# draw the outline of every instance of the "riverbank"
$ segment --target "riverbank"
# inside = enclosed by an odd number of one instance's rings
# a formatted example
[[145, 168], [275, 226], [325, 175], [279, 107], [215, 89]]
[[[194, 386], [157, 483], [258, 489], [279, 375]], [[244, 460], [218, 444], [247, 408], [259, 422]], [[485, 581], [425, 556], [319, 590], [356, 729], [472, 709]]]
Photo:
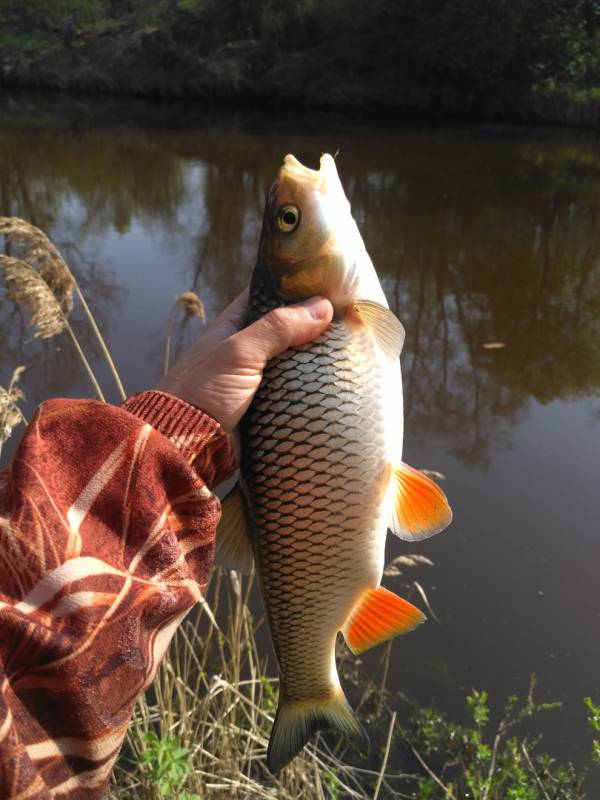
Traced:
[[[0, 86], [5, 92], [16, 87], [188, 99], [207, 107], [223, 106], [345, 111], [361, 114], [382, 113], [435, 123], [449, 121], [493, 121], [597, 127], [600, 121], [600, 90], [593, 76], [596, 60], [589, 37], [577, 41], [577, 55], [568, 56], [567, 33], [527, 33], [527, 18], [507, 19], [500, 34], [495, 30], [503, 21], [496, 15], [487, 19], [480, 8], [477, 20], [460, 19], [456, 31], [442, 13], [421, 14], [418, 5], [407, 3], [402, 12], [383, 3], [378, 11], [367, 14], [357, 6], [353, 19], [301, 3], [294, 13], [288, 10], [269, 17], [231, 12], [236, 3], [225, 3], [219, 16], [210, 4], [196, 8], [193, 3], [179, 3], [169, 15], [158, 1], [153, 15], [139, 11], [110, 16], [102, 4], [90, 2], [86, 12], [49, 10], [45, 19], [16, 10], [0, 21]], [[543, 21], [549, 31], [553, 20]]]

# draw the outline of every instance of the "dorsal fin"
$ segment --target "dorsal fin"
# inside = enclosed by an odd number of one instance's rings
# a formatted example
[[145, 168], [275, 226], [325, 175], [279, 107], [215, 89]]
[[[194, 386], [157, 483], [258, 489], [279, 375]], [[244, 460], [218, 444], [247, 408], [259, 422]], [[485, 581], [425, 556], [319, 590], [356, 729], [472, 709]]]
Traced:
[[391, 310], [380, 304], [369, 300], [358, 300], [353, 303], [351, 307], [357, 316], [371, 331], [377, 343], [386, 356], [393, 360], [397, 359], [401, 353], [405, 337], [404, 327]]

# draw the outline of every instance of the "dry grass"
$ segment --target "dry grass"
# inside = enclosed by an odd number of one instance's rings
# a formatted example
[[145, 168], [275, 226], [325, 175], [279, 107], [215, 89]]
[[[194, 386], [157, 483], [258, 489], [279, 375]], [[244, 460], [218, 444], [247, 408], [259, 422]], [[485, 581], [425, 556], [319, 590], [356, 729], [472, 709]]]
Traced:
[[[137, 706], [122, 755], [114, 774], [108, 797], [112, 800], [157, 800], [162, 797], [157, 783], [137, 761], [146, 746], [146, 736], [151, 730], [162, 740], [174, 736], [183, 747], [189, 748], [191, 770], [181, 788], [182, 796], [197, 794], [200, 798], [276, 798], [280, 800], [325, 800], [329, 798], [410, 798], [400, 788], [412, 776], [395, 773], [390, 767], [390, 749], [396, 728], [396, 717], [383, 700], [385, 692], [381, 679], [376, 683], [356, 666], [346, 670], [354, 673], [353, 683], [362, 682], [362, 696], [356, 706], [359, 713], [370, 706], [378, 716], [379, 724], [385, 734], [378, 765], [374, 768], [357, 762], [357, 754], [342, 741], [332, 747], [319, 736], [275, 778], [266, 767], [266, 750], [276, 708], [277, 679], [268, 676], [266, 658], [260, 655], [255, 636], [264, 623], [255, 621], [248, 608], [253, 581], [219, 569], [215, 571], [207, 603], [196, 621], [189, 621], [180, 628], [161, 666], [153, 687]], [[381, 660], [389, 662], [390, 649], [386, 647]], [[226, 621], [221, 628], [216, 621], [223, 617]]]
[[22, 422], [27, 424], [27, 421], [20, 409], [18, 403], [25, 398], [23, 391], [18, 387], [18, 383], [25, 369], [25, 366], [19, 366], [14, 371], [10, 382], [7, 388], [0, 386], [0, 455], [1, 455], [3, 444], [10, 436], [14, 428]]
[[204, 323], [206, 322], [206, 318], [204, 305], [198, 295], [191, 291], [187, 291], [178, 296], [174, 304], [182, 309], [186, 319], [193, 317], [197, 317]]

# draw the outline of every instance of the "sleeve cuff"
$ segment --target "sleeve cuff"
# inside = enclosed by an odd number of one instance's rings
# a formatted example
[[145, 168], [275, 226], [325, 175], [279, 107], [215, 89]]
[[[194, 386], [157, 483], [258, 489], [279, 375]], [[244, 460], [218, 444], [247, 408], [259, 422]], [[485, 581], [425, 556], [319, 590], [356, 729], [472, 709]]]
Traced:
[[177, 397], [161, 391], [147, 391], [132, 396], [125, 401], [122, 406], [125, 410], [143, 420], [169, 439], [179, 450], [183, 456], [193, 467], [210, 489], [228, 478], [236, 470], [234, 447], [232, 437], [225, 432], [219, 423], [207, 414]]

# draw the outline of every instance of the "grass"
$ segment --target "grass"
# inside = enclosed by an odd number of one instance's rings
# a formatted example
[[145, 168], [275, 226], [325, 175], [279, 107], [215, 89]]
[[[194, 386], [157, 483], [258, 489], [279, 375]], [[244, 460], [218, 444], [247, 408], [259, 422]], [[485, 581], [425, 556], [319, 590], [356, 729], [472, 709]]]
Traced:
[[560, 708], [560, 703], [538, 703], [535, 698], [534, 676], [524, 698], [510, 697], [498, 721], [492, 726], [488, 693], [474, 690], [466, 697], [467, 721], [464, 725], [448, 719], [437, 708], [420, 706], [401, 694], [388, 692], [384, 680], [390, 662], [391, 646], [384, 648], [376, 674], [340, 651], [340, 673], [362, 719], [367, 722], [375, 748], [366, 763], [343, 742], [318, 737], [279, 776], [271, 776], [266, 767], [266, 749], [277, 702], [278, 680], [270, 674], [256, 640], [264, 623], [253, 618], [248, 607], [254, 579], [216, 569], [206, 604], [197, 618], [183, 624], [161, 666], [152, 690], [139, 702], [109, 789], [108, 800], [158, 800], [162, 798], [277, 798], [281, 800], [337, 800], [343, 798], [425, 800], [585, 800], [589, 770], [600, 762], [600, 709], [589, 697], [585, 700], [593, 736], [590, 763], [581, 769], [559, 762], [541, 749], [541, 737], [532, 732], [534, 718]]
[[[278, 680], [268, 674], [266, 658], [258, 651], [257, 634], [264, 623], [253, 618], [248, 607], [254, 578], [242, 579], [236, 572], [226, 572], [215, 570], [208, 599], [198, 618], [182, 626], [161, 666], [153, 688], [138, 704], [122, 755], [114, 774], [109, 797], [113, 800], [136, 798], [147, 800], [164, 797], [232, 797], [322, 800], [335, 797], [372, 798], [377, 785], [388, 791], [385, 752], [377, 769], [344, 763], [340, 758], [340, 744], [328, 743], [321, 736], [276, 777], [271, 776], [266, 766], [266, 748], [276, 708]], [[157, 781], [162, 762], [167, 774]], [[387, 711], [388, 722], [396, 717]], [[375, 688], [368, 685], [365, 695]], [[225, 618], [223, 627], [216, 621]], [[169, 756], [164, 756], [165, 741]]]
[[[541, 749], [541, 737], [532, 734], [532, 719], [559, 707], [556, 703], [537, 703], [534, 678], [524, 699], [510, 697], [499, 720], [492, 726], [488, 693], [474, 690], [466, 697], [467, 723], [449, 720], [435, 707], [422, 707], [400, 693], [392, 694], [387, 687], [392, 651], [391, 642], [381, 649], [378, 668], [367, 670], [341, 646], [337, 657], [341, 676], [359, 716], [368, 724], [374, 748], [365, 762], [346, 743], [320, 735], [276, 777], [266, 767], [266, 749], [277, 705], [278, 683], [258, 642], [263, 638], [264, 620], [253, 618], [250, 609], [255, 577], [243, 578], [235, 572], [215, 569], [207, 597], [175, 636], [151, 689], [139, 700], [108, 790], [108, 800], [263, 798], [321, 800], [398, 798], [404, 800], [584, 800], [589, 772], [600, 764], [600, 709], [590, 697], [584, 699], [592, 735], [589, 763], [581, 769], [559, 762]], [[110, 366], [115, 367], [71, 271], [45, 234], [24, 221], [0, 218], [0, 232], [5, 234], [8, 253], [0, 258], [9, 298], [31, 311], [30, 323], [38, 335], [51, 337], [68, 328], [73, 291], [78, 297]], [[7, 389], [0, 387], [0, 448], [15, 426], [26, 421], [19, 408], [23, 395], [18, 385], [24, 367], [17, 367]], [[433, 564], [419, 555], [403, 555], [385, 567], [388, 578], [401, 575], [401, 569]], [[202, 303], [195, 295], [187, 294], [177, 300], [185, 324], [193, 316], [203, 317]], [[433, 616], [424, 588], [414, 580], [411, 585]], [[87, 372], [92, 371], [73, 332], [73, 345]], [[169, 353], [173, 320], [169, 321], [165, 361]], [[118, 387], [123, 387], [114, 369], [113, 377]]]

